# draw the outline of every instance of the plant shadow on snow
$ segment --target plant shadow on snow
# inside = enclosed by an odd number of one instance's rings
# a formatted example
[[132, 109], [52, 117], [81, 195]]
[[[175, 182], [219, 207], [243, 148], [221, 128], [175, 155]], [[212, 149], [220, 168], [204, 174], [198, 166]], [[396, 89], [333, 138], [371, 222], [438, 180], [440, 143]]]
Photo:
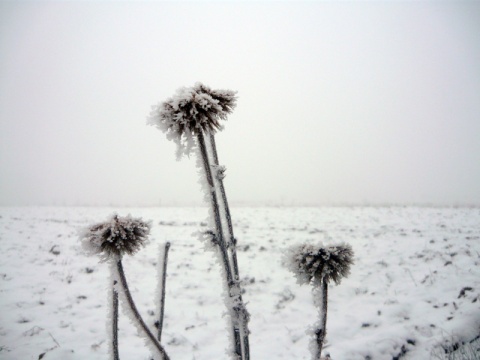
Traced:
[[[293, 243], [344, 240], [352, 244], [357, 257], [351, 276], [338, 287], [331, 288], [326, 350], [333, 359], [436, 359], [442, 353], [444, 359], [457, 359], [462, 343], [471, 345], [478, 354], [477, 337], [480, 331], [480, 210], [476, 208], [431, 208], [397, 207], [373, 208], [232, 208], [236, 221], [245, 300], [252, 315], [250, 327], [252, 332], [251, 345], [252, 359], [309, 359], [306, 327], [314, 323], [316, 314], [309, 289], [300, 288], [280, 263], [284, 249]], [[0, 271], [2, 319], [0, 323], [0, 358], [9, 359], [105, 359], [107, 352], [105, 318], [107, 304], [108, 270], [105, 265], [81, 255], [77, 242], [77, 229], [111, 213], [113, 209], [97, 208], [2, 208], [0, 222]], [[156, 243], [172, 241], [169, 265], [164, 332], [166, 346], [173, 359], [223, 359], [227, 341], [222, 335], [227, 325], [219, 312], [223, 305], [218, 295], [223, 291], [214, 258], [192, 234], [203, 228], [199, 221], [207, 216], [204, 208], [173, 208], [141, 209], [124, 210], [162, 223], [152, 229], [152, 244], [125, 263], [133, 295], [149, 326], [154, 328], [155, 310], [153, 303], [155, 285], [151, 275], [156, 259]], [[149, 355], [136, 331], [120, 320], [120, 335], [123, 358], [147, 359]]]

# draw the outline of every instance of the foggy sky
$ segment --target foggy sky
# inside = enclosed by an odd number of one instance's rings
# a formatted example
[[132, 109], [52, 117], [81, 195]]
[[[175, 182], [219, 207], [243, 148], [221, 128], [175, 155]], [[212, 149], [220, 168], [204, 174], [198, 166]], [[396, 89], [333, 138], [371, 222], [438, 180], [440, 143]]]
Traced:
[[145, 125], [151, 106], [172, 96], [177, 88], [200, 81], [211, 87], [238, 90], [238, 106], [216, 138], [221, 163], [228, 167], [225, 183], [230, 202], [237, 204], [381, 204], [385, 203], [480, 204], [480, 2], [134, 2], [4, 2], [0, 2], [0, 205], [167, 205], [200, 204], [202, 200], [194, 158], [175, 161], [175, 145], [154, 127]]

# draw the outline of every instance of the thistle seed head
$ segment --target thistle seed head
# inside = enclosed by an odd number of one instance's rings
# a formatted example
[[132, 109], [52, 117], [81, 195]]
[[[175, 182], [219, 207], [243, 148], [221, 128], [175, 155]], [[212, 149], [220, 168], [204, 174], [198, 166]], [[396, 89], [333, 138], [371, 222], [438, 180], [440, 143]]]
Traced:
[[295, 275], [300, 284], [310, 283], [314, 280], [327, 282], [333, 281], [338, 285], [342, 278], [348, 276], [350, 272], [350, 267], [354, 262], [353, 258], [354, 254], [351, 246], [345, 243], [334, 245], [324, 246], [321, 243], [316, 246], [308, 244], [303, 244], [291, 247], [286, 255], [285, 263], [288, 267]]
[[125, 254], [131, 255], [138, 251], [143, 246], [147, 243], [149, 234], [151, 227], [151, 223], [143, 221], [141, 218], [134, 218], [129, 215], [125, 217], [119, 217], [116, 213], [105, 222], [93, 225], [83, 231], [80, 236], [83, 247], [88, 254], [99, 254], [103, 262], [111, 258], [120, 258]]
[[180, 145], [188, 149], [192, 147], [192, 141], [191, 137], [201, 132], [207, 132], [214, 133], [221, 128], [220, 120], [226, 120], [228, 114], [232, 112], [236, 105], [236, 92], [229, 90], [213, 90], [206, 86], [200, 83], [196, 83], [193, 87], [189, 88], [184, 87], [179, 89], [173, 97], [164, 102], [153, 107], [148, 119], [148, 123], [156, 126], [167, 134], [167, 138], [174, 140]]

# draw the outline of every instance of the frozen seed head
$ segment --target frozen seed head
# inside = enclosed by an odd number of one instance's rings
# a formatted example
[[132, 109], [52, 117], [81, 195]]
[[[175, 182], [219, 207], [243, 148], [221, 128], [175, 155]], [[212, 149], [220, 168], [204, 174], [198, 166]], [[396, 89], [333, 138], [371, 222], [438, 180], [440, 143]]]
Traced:
[[188, 148], [192, 146], [191, 141], [191, 137], [201, 132], [209, 132], [214, 133], [221, 128], [220, 120], [226, 120], [228, 114], [232, 112], [236, 105], [236, 92], [229, 90], [213, 90], [206, 86], [200, 83], [196, 83], [193, 87], [189, 88], [184, 87], [180, 88], [174, 96], [166, 101], [153, 107], [148, 119], [148, 123], [156, 126], [167, 134], [168, 138], [176, 141], [178, 144]]
[[143, 221], [141, 218], [134, 218], [129, 215], [125, 217], [120, 217], [115, 213], [110, 219], [103, 223], [93, 225], [83, 231], [80, 237], [83, 247], [88, 254], [97, 254], [105, 261], [111, 258], [120, 258], [125, 254], [131, 255], [138, 251], [143, 246], [147, 243], [149, 234], [151, 227], [151, 223]]
[[341, 279], [348, 276], [350, 272], [350, 267], [354, 262], [353, 258], [354, 254], [352, 248], [349, 244], [343, 243], [342, 244], [325, 246], [322, 243], [316, 246], [308, 244], [302, 244], [290, 248], [286, 255], [285, 262], [287, 266], [295, 275], [299, 284], [304, 284], [309, 283], [315, 280], [328, 282], [333, 281], [337, 284], [341, 283]]

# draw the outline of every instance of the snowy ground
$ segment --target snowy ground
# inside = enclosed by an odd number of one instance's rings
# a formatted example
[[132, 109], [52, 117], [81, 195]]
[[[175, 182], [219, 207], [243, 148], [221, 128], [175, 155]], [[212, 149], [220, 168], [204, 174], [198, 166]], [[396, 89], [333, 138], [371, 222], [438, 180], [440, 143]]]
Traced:
[[[258, 360], [281, 359], [309, 359], [307, 327], [317, 320], [309, 286], [297, 286], [294, 277], [281, 266], [282, 250], [296, 242], [349, 242], [355, 251], [356, 261], [351, 275], [338, 286], [331, 286], [329, 293], [329, 312], [326, 350], [334, 360], [381, 359], [434, 359], [430, 351], [450, 340], [471, 341], [480, 334], [480, 208], [352, 207], [338, 208], [232, 208], [235, 234], [239, 241], [240, 272], [245, 281], [244, 299], [251, 314], [251, 357]], [[212, 252], [206, 252], [194, 233], [205, 229], [206, 208], [141, 208], [137, 209], [76, 208], [0, 208], [0, 359], [107, 359], [106, 317], [108, 280], [108, 265], [82, 255], [78, 244], [77, 229], [103, 220], [114, 211], [153, 221], [152, 241], [144, 250], [124, 260], [127, 277], [140, 311], [149, 324], [154, 323], [156, 268], [158, 245], [168, 240], [172, 242], [169, 259], [164, 337], [164, 344], [172, 359], [226, 359], [225, 350], [228, 346], [220, 274]], [[148, 352], [125, 316], [120, 317], [120, 355], [122, 359], [148, 359]]]

